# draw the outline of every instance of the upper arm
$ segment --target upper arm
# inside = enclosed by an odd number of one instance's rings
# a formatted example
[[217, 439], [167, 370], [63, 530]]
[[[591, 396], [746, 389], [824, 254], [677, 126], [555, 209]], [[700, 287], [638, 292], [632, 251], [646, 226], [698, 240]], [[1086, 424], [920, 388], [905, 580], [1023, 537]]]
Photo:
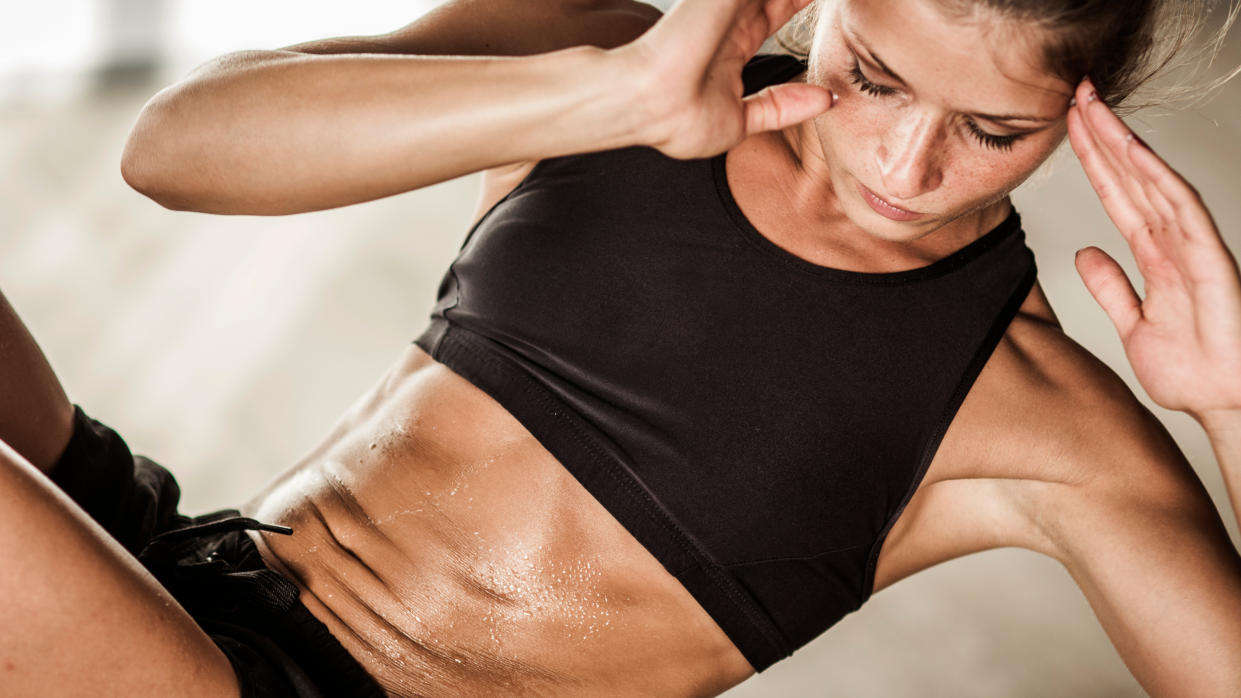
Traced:
[[1008, 545], [1025, 547], [1058, 560], [1075, 580], [1130, 671], [1152, 696], [1241, 696], [1241, 561], [1203, 484], [1166, 429], [1115, 372], [1062, 332], [1051, 312], [1026, 313], [1024, 306], [970, 391], [940, 447], [961, 458], [941, 461], [936, 480], [909, 501], [910, 520], [898, 519], [889, 536], [917, 538], [919, 553], [907, 555], [889, 571], [889, 581], [962, 554]]
[[635, 0], [447, 0], [409, 24], [388, 33], [370, 36], [347, 36], [310, 41], [288, 46], [281, 50], [318, 54], [351, 53], [382, 53], [424, 55], [469, 55], [520, 56], [544, 53], [581, 45], [591, 45], [606, 49], [626, 44], [640, 36], [663, 15], [658, 8]]
[[[420, 55], [481, 55], [518, 56], [539, 54], [581, 45], [610, 49], [632, 42], [658, 21], [663, 14], [657, 7], [634, 0], [448, 0], [409, 24], [386, 34], [329, 38], [287, 46], [281, 50], [317, 54], [360, 53], [382, 53]], [[534, 167], [535, 161], [510, 163], [483, 171], [480, 191], [472, 221], [476, 222], [493, 205], [519, 184]]]
[[1236, 696], [1241, 688], [1241, 561], [1205, 488], [1164, 427], [1123, 385], [1099, 391], [1091, 415], [1080, 414], [1083, 425], [1062, 454], [1082, 476], [1073, 483], [1049, 489], [1037, 517], [1059, 560], [1077, 583], [1124, 662], [1151, 696]]

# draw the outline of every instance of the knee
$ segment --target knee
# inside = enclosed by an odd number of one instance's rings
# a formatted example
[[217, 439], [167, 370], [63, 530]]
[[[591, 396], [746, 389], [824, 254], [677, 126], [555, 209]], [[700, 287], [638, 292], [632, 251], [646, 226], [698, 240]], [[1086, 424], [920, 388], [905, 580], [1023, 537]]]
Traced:
[[0, 430], [0, 442], [5, 443], [8, 449], [17, 453], [27, 462], [42, 472], [48, 473], [56, 463], [71, 439], [74, 426], [75, 409], [72, 403], [65, 402], [54, 407], [50, 406], [36, 418], [30, 418], [19, 428]]

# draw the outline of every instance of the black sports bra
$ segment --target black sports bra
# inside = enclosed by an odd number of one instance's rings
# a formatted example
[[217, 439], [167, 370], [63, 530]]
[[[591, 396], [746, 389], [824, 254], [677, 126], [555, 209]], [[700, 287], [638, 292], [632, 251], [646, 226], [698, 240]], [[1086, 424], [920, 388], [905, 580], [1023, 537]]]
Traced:
[[[759, 672], [788, 655], [861, 606], [871, 596], [876, 559], [887, 532], [916, 489], [958, 407], [1035, 281], [1036, 267], [1016, 213], [974, 242], [925, 267], [893, 273], [865, 273], [824, 267], [799, 258], [768, 240], [747, 220], [729, 191], [722, 155], [698, 160], [674, 160], [647, 146], [544, 159], [473, 227], [441, 284], [438, 304], [416, 344], [500, 402], [685, 586]], [[785, 55], [758, 55], [743, 70], [747, 94], [798, 75], [806, 63]]]

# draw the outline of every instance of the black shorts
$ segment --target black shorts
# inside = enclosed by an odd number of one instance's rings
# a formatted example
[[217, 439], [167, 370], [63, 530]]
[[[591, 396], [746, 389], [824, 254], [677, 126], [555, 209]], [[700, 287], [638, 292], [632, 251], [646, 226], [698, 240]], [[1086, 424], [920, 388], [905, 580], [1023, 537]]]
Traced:
[[170, 472], [147, 457], [132, 455], [125, 441], [112, 429], [90, 417], [75, 404], [74, 431], [67, 448], [50, 472], [50, 478], [146, 567], [178, 601], [228, 657], [238, 675], [242, 698], [326, 698], [341, 697], [383, 698], [385, 692], [298, 599], [298, 588], [288, 579], [265, 565], [245, 529], [274, 528], [241, 516], [237, 510], [227, 509], [191, 518], [177, 512], [180, 489]]

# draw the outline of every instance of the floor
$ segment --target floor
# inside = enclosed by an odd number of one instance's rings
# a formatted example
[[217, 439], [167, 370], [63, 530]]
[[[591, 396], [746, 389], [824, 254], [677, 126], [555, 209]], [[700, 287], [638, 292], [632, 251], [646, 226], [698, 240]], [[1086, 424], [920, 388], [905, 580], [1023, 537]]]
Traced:
[[[135, 115], [159, 83], [113, 89], [56, 107], [5, 106], [0, 115], [0, 285], [43, 346], [72, 399], [125, 435], [134, 449], [171, 466], [184, 487], [183, 511], [199, 512], [235, 503], [309, 448], [353, 399], [370, 386], [423, 326], [439, 278], [459, 244], [478, 191], [476, 175], [360, 206], [285, 217], [227, 217], [167, 211], [127, 187], [118, 173], [119, 153]], [[1142, 696], [1067, 573], [1054, 562], [1024, 550], [1001, 549], [952, 561], [889, 588], [790, 659], [728, 693], [729, 698], [768, 696], [955, 697]], [[1135, 386], [1110, 323], [1088, 295], [1072, 267], [1073, 250], [1095, 243], [1127, 261], [1126, 246], [1104, 216], [1071, 154], [1065, 152], [1041, 184], [1021, 191], [1017, 203], [1040, 265], [1042, 282], [1067, 331]], [[1201, 189], [1234, 251], [1241, 248], [1241, 199], [1236, 196], [1241, 146], [1241, 84], [1238, 80], [1209, 106], [1190, 113], [1148, 118], [1139, 132]], [[1238, 533], [1206, 438], [1189, 418], [1155, 407], [1205, 482], [1236, 541]], [[1233, 42], [1225, 64], [1241, 64], [1241, 42]]]

